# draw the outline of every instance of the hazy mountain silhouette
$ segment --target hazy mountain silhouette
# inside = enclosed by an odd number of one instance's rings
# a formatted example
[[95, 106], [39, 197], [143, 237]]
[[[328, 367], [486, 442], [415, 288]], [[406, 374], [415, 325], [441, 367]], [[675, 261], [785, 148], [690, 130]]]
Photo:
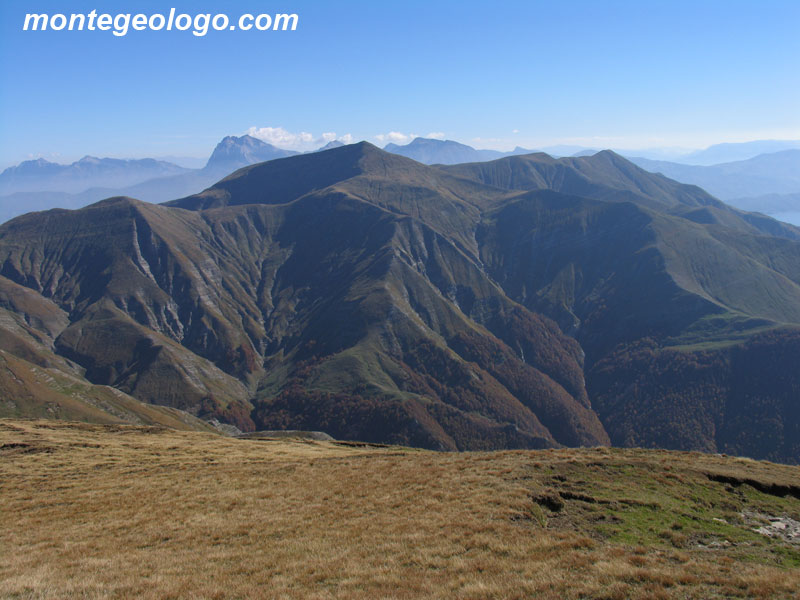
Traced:
[[[26, 212], [46, 210], [52, 208], [79, 208], [112, 196], [130, 196], [149, 202], [162, 202], [202, 191], [229, 173], [246, 165], [298, 154], [297, 152], [280, 149], [248, 135], [239, 137], [227, 136], [216, 147], [202, 169], [187, 169], [148, 159], [133, 161], [118, 161], [114, 159], [84, 159], [70, 166], [58, 165], [44, 161], [30, 161], [8, 169], [0, 177], [0, 223]], [[332, 142], [320, 150], [336, 147], [342, 142]], [[90, 165], [95, 165], [93, 170], [88, 169]]]
[[226, 136], [215, 148], [206, 165], [204, 170], [216, 172], [220, 171], [229, 172], [243, 166], [298, 154], [294, 151], [281, 149], [248, 135], [239, 137], [233, 136]]
[[707, 166], [696, 166], [664, 161], [655, 161], [639, 158], [631, 158], [632, 162], [652, 172], [657, 172], [684, 183], [690, 183], [699, 186], [723, 200], [732, 201], [737, 198], [763, 196], [769, 194], [785, 194], [800, 193], [800, 149], [792, 149], [768, 154], [764, 154], [745, 160]]
[[501, 157], [504, 153], [491, 150], [476, 150], [470, 146], [453, 141], [417, 137], [407, 145], [387, 144], [384, 149], [385, 151], [404, 156], [425, 164], [453, 164], [485, 160], [490, 160]]
[[325, 145], [318, 149], [313, 152], [319, 152], [328, 150], [341, 147], [347, 144], [339, 140], [332, 140]]
[[759, 155], [780, 152], [785, 150], [800, 149], [800, 140], [759, 140], [750, 142], [736, 143], [725, 143], [713, 145], [705, 149], [684, 155], [675, 161], [686, 164], [710, 166], [725, 163], [748, 160]]
[[71, 193], [80, 192], [92, 187], [115, 187], [128, 185], [154, 178], [184, 173], [189, 170], [171, 163], [149, 159], [126, 160], [85, 156], [80, 160], [68, 165], [57, 164], [41, 159], [26, 161], [4, 170], [0, 175], [0, 196], [21, 192], [52, 192]]

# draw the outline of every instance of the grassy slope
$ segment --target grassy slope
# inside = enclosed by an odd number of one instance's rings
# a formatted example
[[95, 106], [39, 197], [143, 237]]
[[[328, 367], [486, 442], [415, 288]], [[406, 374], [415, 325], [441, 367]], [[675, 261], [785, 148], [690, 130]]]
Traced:
[[110, 597], [371, 598], [650, 598], [791, 597], [800, 587], [800, 548], [753, 532], [757, 522], [746, 522], [743, 512], [800, 518], [799, 468], [727, 457], [657, 451], [603, 449], [444, 454], [393, 447], [378, 448], [309, 441], [223, 439], [208, 435], [149, 428], [0, 420], [0, 511], [5, 517], [0, 539], [0, 596], [14, 598]]
[[214, 432], [214, 428], [207, 423], [185, 412], [172, 408], [143, 403], [126, 394], [108, 386], [94, 385], [77, 376], [56, 368], [47, 368], [34, 364], [0, 349], [0, 417], [44, 418], [105, 424], [159, 425], [180, 430]]

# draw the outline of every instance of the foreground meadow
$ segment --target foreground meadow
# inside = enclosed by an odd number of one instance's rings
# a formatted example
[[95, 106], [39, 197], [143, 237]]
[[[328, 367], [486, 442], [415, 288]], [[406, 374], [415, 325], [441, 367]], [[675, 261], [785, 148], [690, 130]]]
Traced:
[[800, 533], [792, 529], [800, 519], [800, 468], [729, 457], [659, 451], [600, 449], [467, 453], [446, 453], [306, 440], [233, 439], [157, 428], [90, 425], [50, 421], [0, 420], [0, 597], [5, 598], [567, 598], [630, 598], [797, 597], [800, 585]]

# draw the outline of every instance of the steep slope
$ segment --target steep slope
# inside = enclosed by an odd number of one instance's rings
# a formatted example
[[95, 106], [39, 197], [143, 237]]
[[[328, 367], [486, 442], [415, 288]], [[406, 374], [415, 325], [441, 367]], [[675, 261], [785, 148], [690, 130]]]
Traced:
[[489, 162], [440, 167], [447, 173], [506, 190], [536, 190], [545, 189], [610, 202], [630, 202], [643, 207], [677, 216], [706, 225], [719, 224], [750, 234], [765, 234], [796, 240], [800, 239], [800, 230], [759, 214], [747, 213], [728, 206], [698, 187], [679, 183], [660, 174], [650, 173], [611, 151], [603, 151], [590, 156], [555, 159], [545, 154], [537, 154], [509, 157]]
[[[408, 183], [409, 198], [377, 185], [389, 161], [404, 159], [370, 151], [354, 154], [348, 146], [337, 151], [358, 160], [345, 175], [361, 172], [362, 180], [293, 198], [315, 184], [304, 178], [282, 204], [240, 205], [197, 211], [145, 205], [128, 199], [113, 199], [76, 212], [59, 211], [12, 220], [2, 232], [2, 273], [47, 295], [70, 313], [70, 323], [54, 342], [58, 352], [85, 367], [89, 381], [112, 384], [145, 400], [192, 410], [234, 418], [250, 398], [256, 425], [274, 428], [282, 420], [346, 437], [389, 439], [440, 448], [461, 448], [604, 443], [608, 438], [587, 403], [578, 348], [550, 322], [520, 310], [489, 280], [459, 246], [417, 217], [398, 213], [400, 206], [419, 207], [418, 192]], [[445, 189], [439, 197], [453, 208], [443, 216], [429, 207], [416, 211], [443, 228], [478, 218], [477, 210]], [[349, 417], [338, 424], [328, 422], [331, 406], [349, 406]], [[211, 191], [240, 201], [230, 178]], [[244, 171], [256, 181], [275, 168], [272, 162]], [[181, 396], [179, 390], [190, 383], [186, 367], [193, 359], [197, 382]], [[421, 185], [415, 163], [407, 160], [408, 179]], [[307, 407], [290, 401], [302, 387]], [[533, 335], [550, 340], [547, 350], [532, 342]], [[333, 151], [301, 158], [317, 163]], [[469, 192], [476, 193], [474, 183], [453, 181]], [[424, 176], [446, 181], [451, 179], [432, 170]], [[237, 392], [233, 376], [252, 390]], [[506, 356], [505, 367], [494, 364], [497, 353]], [[345, 192], [345, 188], [364, 192], [363, 198]], [[518, 358], [525, 347], [528, 361]], [[398, 206], [388, 200], [398, 194]], [[525, 330], [529, 339], [516, 339]]]
[[[761, 380], [765, 389], [739, 393], [737, 373], [785, 351], [788, 362], [798, 357], [791, 337], [800, 325], [800, 231], [765, 217], [733, 210], [699, 189], [646, 172], [611, 152], [560, 160], [537, 154], [453, 167], [429, 167], [363, 143], [244, 167], [201, 193], [156, 207], [126, 198], [111, 199], [79, 211], [54, 211], [19, 218], [0, 227], [0, 272], [15, 294], [34, 294], [37, 300], [4, 304], [19, 328], [8, 351], [34, 356], [46, 345], [55, 358], [76, 364], [92, 384], [111, 385], [142, 400], [232, 422], [242, 429], [314, 429], [342, 438], [401, 443], [443, 449], [468, 449], [617, 443], [742, 452], [797, 462], [796, 373]], [[665, 356], [691, 365], [710, 355], [707, 375], [716, 387], [695, 386], [691, 377], [643, 382]], [[769, 420], [748, 419], [763, 407], [770, 407]], [[725, 358], [748, 347], [745, 362]]]
[[221, 171], [230, 172], [243, 166], [293, 155], [298, 152], [281, 149], [248, 135], [238, 136], [227, 136], [216, 146], [206, 165], [204, 170], [217, 172]]
[[611, 151], [606, 150], [589, 156], [556, 159], [543, 153], [509, 157], [489, 162], [457, 165], [442, 168], [445, 172], [495, 187], [510, 190], [528, 190], [548, 189], [568, 194], [612, 201], [632, 201], [662, 210], [680, 206], [721, 206], [720, 202], [698, 188], [679, 184], [662, 176], [649, 173]]
[[214, 426], [188, 413], [172, 408], [144, 403], [112, 387], [93, 385], [81, 377], [59, 369], [44, 369], [4, 350], [0, 350], [0, 418], [40, 418], [106, 424], [157, 425], [180, 430], [214, 432]]
[[200, 194], [165, 203], [169, 206], [197, 210], [247, 204], [285, 204], [306, 195], [327, 196], [345, 195], [357, 198], [398, 215], [407, 215], [424, 222], [441, 233], [454, 238], [463, 250], [474, 257], [478, 254], [474, 236], [474, 228], [480, 218], [480, 208], [508, 196], [508, 192], [444, 173], [407, 158], [384, 152], [365, 142], [323, 152], [278, 160], [241, 169]]
[[28, 289], [0, 276], [0, 417], [50, 418], [105, 423], [158, 424], [178, 429], [212, 431], [208, 424], [180, 410], [143, 403], [115, 388], [91, 384], [85, 378], [85, 369], [56, 353], [55, 340], [69, 325], [69, 316], [53, 302]]

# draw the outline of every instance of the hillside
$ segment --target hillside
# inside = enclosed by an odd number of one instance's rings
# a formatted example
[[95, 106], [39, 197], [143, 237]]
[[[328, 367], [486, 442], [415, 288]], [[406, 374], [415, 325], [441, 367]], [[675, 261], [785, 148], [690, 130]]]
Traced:
[[597, 449], [472, 453], [435, 453], [398, 447], [377, 447], [305, 440], [248, 440], [153, 428], [0, 420], [0, 506], [5, 522], [0, 532], [0, 597], [64, 598], [69, 597], [139, 598], [190, 597], [295, 598], [604, 598], [791, 598], [800, 586], [800, 493], [798, 468], [729, 457], [659, 451]]
[[[231, 423], [241, 429], [295, 429], [323, 431], [335, 437], [454, 450], [618, 444], [723, 451], [789, 462], [800, 461], [800, 424], [795, 397], [800, 384], [795, 370], [769, 371], [796, 361], [800, 308], [800, 229], [731, 208], [699, 189], [644, 171], [612, 152], [561, 160], [537, 154], [449, 167], [430, 167], [364, 143], [246, 166], [199, 194], [157, 206], [117, 197], [77, 211], [52, 211], [20, 217], [0, 227], [0, 283], [11, 289], [25, 288], [34, 300], [4, 306], [27, 330], [25, 352], [33, 356], [55, 355], [91, 384], [113, 386], [136, 399]], [[21, 345], [11, 336], [0, 348], [14, 354]]]

